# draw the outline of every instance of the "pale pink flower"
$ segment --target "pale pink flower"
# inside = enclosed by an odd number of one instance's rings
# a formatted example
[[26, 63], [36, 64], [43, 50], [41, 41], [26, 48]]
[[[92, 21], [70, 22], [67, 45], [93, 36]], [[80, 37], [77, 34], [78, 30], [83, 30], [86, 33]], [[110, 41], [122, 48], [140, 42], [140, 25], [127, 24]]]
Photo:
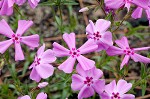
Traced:
[[107, 51], [107, 54], [111, 56], [118, 55], [125, 55], [125, 56], [121, 64], [120, 68], [122, 69], [125, 64], [127, 64], [130, 58], [134, 60], [136, 62], [150, 63], [150, 59], [136, 53], [138, 51], [144, 50], [148, 50], [150, 47], [135, 48], [130, 48], [128, 42], [127, 38], [126, 37], [122, 37], [120, 40], [116, 40], [115, 42], [120, 48], [113, 46], [109, 47]]
[[38, 82], [42, 79], [41, 78], [45, 79], [51, 76], [52, 76], [53, 72], [54, 72], [54, 68], [50, 63], [54, 62], [56, 59], [55, 55], [54, 57], [54, 52], [50, 49], [49, 49], [45, 51], [44, 52], [45, 48], [45, 44], [42, 44], [44, 45], [39, 48], [35, 57], [35, 60], [34, 61], [29, 68], [29, 69], [33, 68], [32, 69], [30, 76], [30, 79], [35, 80], [37, 82]]
[[77, 49], [75, 45], [76, 45], [75, 42], [75, 33], [71, 33], [69, 34], [65, 33], [63, 36], [64, 41], [66, 42], [69, 48], [69, 50], [59, 44], [55, 42], [53, 44], [53, 51], [54, 51], [56, 56], [59, 57], [69, 56], [69, 58], [58, 67], [59, 69], [64, 71], [66, 73], [71, 73], [73, 69], [76, 59], [77, 59], [77, 60], [81, 65], [84, 70], [88, 70], [94, 67], [95, 62], [87, 58], [80, 54], [84, 54], [95, 51], [97, 48], [97, 46], [91, 39], [89, 40], [79, 48]]
[[89, 8], [87, 7], [85, 7], [81, 9], [80, 8], [79, 12], [84, 12], [89, 10]]
[[0, 3], [0, 15], [10, 15], [14, 12], [13, 11], [14, 0], [1, 0]]
[[48, 84], [48, 82], [41, 82], [43, 83], [39, 83], [38, 86], [39, 88], [43, 88], [47, 86]]
[[[37, 99], [47, 99], [47, 94], [43, 92], [42, 92], [38, 94], [36, 98]], [[31, 99], [29, 95], [25, 95], [25, 96], [18, 97], [17, 99]]]
[[93, 96], [96, 91], [99, 95], [100, 94], [104, 91], [105, 85], [105, 80], [100, 80], [99, 77], [100, 79], [103, 75], [103, 73], [100, 69], [96, 69], [96, 67], [94, 67], [91, 69], [86, 71], [85, 72], [82, 68], [80, 64], [78, 64], [76, 68], [76, 69], [78, 73], [79, 74], [73, 74], [72, 77], [72, 81], [71, 86], [72, 90], [76, 91], [80, 90], [79, 94], [78, 95], [78, 99], [89, 98], [87, 97]]
[[17, 99], [31, 99], [29, 95], [25, 95], [25, 96], [18, 97]]
[[106, 50], [108, 49], [108, 47], [113, 45], [112, 36], [111, 32], [107, 31], [106, 30], [110, 27], [111, 23], [112, 22], [102, 19], [100, 19], [96, 21], [95, 26], [94, 24], [91, 20], [88, 22], [91, 22], [87, 25], [86, 30], [87, 36], [88, 38], [93, 40], [98, 46], [98, 47], [97, 51]]
[[15, 34], [4, 19], [0, 21], [0, 34], [4, 35], [9, 38], [8, 40], [0, 42], [0, 53], [3, 54], [8, 48], [8, 47], [14, 43], [15, 49], [15, 61], [20, 60], [24, 60], [24, 55], [22, 51], [21, 44], [22, 43], [28, 46], [32, 49], [39, 46], [39, 35], [35, 34], [36, 35], [26, 36], [22, 37], [22, 36], [28, 29], [33, 23], [32, 21], [20, 20], [18, 22], [18, 28]]
[[127, 92], [132, 88], [132, 84], [130, 83], [128, 83], [124, 80], [122, 79], [118, 81], [117, 85], [116, 86], [116, 81], [114, 80], [109, 84], [105, 86], [105, 93], [104, 91], [101, 95], [100, 93], [101, 99], [135, 99], [135, 96], [131, 94], [124, 94]]

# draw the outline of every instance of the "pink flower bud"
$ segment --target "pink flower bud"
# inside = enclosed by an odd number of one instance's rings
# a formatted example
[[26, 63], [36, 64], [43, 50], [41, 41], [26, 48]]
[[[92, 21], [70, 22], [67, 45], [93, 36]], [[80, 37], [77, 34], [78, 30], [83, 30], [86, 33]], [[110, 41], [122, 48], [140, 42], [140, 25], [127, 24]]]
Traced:
[[81, 9], [80, 8], [79, 12], [84, 12], [89, 10], [89, 8], [87, 7], [85, 7]]
[[38, 86], [39, 88], [43, 88], [47, 86], [49, 84], [46, 82], [41, 82], [43, 83], [39, 83]]

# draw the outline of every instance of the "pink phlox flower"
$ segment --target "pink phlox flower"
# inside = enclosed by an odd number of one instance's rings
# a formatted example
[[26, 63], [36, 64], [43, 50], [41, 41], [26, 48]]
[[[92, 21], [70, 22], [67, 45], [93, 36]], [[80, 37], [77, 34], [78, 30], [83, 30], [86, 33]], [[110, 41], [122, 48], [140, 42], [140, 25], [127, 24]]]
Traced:
[[78, 64], [76, 68], [76, 70], [78, 74], [73, 74], [72, 77], [72, 81], [71, 86], [72, 90], [77, 91], [79, 91], [80, 89], [80, 91], [78, 95], [78, 99], [89, 98], [87, 97], [93, 96], [96, 91], [99, 95], [100, 94], [104, 91], [105, 85], [105, 80], [99, 79], [100, 78], [103, 76], [103, 72], [99, 69], [98, 69], [95, 67], [94, 67], [91, 69], [86, 71], [83, 69], [82, 68], [80, 64]]
[[34, 49], [34, 48], [39, 46], [39, 35], [35, 34], [36, 35], [26, 36], [23, 37], [22, 35], [27, 31], [30, 26], [32, 26], [33, 22], [32, 21], [20, 20], [19, 20], [18, 24], [18, 28], [15, 34], [4, 19], [0, 21], [0, 34], [4, 35], [9, 38], [9, 39], [5, 41], [1, 41], [0, 44], [0, 53], [3, 54], [8, 48], [8, 47], [14, 43], [15, 49], [15, 61], [20, 60], [24, 60], [24, 55], [22, 51], [21, 44], [22, 43], [28, 46], [32, 49]]
[[43, 83], [39, 83], [38, 86], [39, 88], [43, 88], [47, 86], [48, 84], [48, 82], [41, 82]]
[[125, 55], [125, 56], [121, 64], [120, 68], [122, 69], [125, 64], [127, 64], [130, 58], [134, 60], [136, 62], [150, 63], [150, 59], [141, 55], [140, 55], [135, 52], [143, 50], [148, 50], [150, 47], [135, 48], [130, 48], [128, 42], [128, 41], [126, 37], [122, 37], [120, 40], [116, 40], [115, 42], [120, 48], [113, 46], [109, 47], [107, 50], [107, 54], [111, 56], [118, 55]]
[[[30, 6], [30, 7], [34, 9], [38, 4], [40, 1], [41, 0], [28, 0], [28, 2]], [[27, 0], [15, 0], [15, 3], [19, 5], [23, 5]]]
[[0, 15], [8, 15], [8, 16], [12, 14], [13, 12], [13, 10], [14, 0], [1, 0], [0, 3]]
[[45, 46], [45, 44], [42, 44], [44, 45], [39, 48], [35, 57], [35, 60], [34, 61], [29, 68], [29, 69], [33, 68], [32, 69], [30, 76], [30, 79], [35, 80], [37, 82], [38, 82], [42, 79], [41, 78], [45, 79], [51, 76], [52, 76], [53, 72], [54, 72], [54, 68], [50, 63], [54, 62], [56, 59], [55, 55], [54, 57], [54, 52], [50, 49], [49, 49], [45, 51], [44, 52]]
[[106, 0], [104, 1], [106, 6], [113, 9], [118, 9], [122, 7], [122, 6], [127, 7], [128, 11], [129, 11], [131, 5], [133, 0]]
[[[42, 92], [38, 94], [36, 98], [37, 99], [47, 99], [47, 94], [43, 92]], [[25, 95], [25, 96], [18, 97], [17, 99], [31, 99], [29, 95]]]
[[71, 73], [73, 70], [74, 65], [76, 60], [77, 58], [77, 60], [81, 65], [84, 70], [88, 70], [94, 67], [95, 62], [83, 56], [82, 54], [84, 54], [95, 51], [96, 50], [98, 46], [94, 43], [93, 42], [92, 40], [89, 40], [79, 48], [77, 49], [76, 50], [75, 41], [75, 33], [71, 33], [69, 34], [65, 33], [63, 36], [64, 41], [66, 42], [69, 48], [69, 50], [59, 44], [55, 42], [53, 44], [53, 51], [54, 51], [56, 56], [59, 57], [69, 56], [69, 58], [58, 67], [59, 69], [64, 71], [66, 73]]
[[111, 83], [110, 81], [110, 84], [106, 85], [105, 88], [105, 92], [104, 92], [100, 95], [101, 97], [101, 99], [135, 99], [135, 96], [131, 94], [124, 94], [127, 92], [132, 88], [132, 84], [130, 83], [126, 83], [128, 82], [122, 79], [120, 79], [117, 84], [116, 86], [116, 82], [114, 79]]
[[111, 32], [107, 31], [106, 30], [110, 27], [111, 23], [112, 22], [102, 19], [100, 19], [96, 21], [95, 26], [94, 24], [91, 20], [88, 22], [91, 22], [87, 25], [86, 30], [87, 36], [88, 38], [93, 40], [98, 46], [98, 47], [97, 51], [106, 50], [108, 49], [108, 47], [113, 45], [112, 36]]

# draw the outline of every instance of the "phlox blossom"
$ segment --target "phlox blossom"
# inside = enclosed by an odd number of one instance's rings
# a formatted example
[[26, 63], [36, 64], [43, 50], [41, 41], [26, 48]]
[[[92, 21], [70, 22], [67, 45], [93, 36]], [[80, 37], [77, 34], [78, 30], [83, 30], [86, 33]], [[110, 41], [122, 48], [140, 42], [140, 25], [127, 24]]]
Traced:
[[84, 54], [95, 51], [96, 50], [98, 46], [91, 40], [89, 40], [79, 48], [77, 49], [75, 45], [76, 45], [75, 42], [75, 33], [71, 33], [69, 34], [65, 33], [64, 35], [63, 33], [63, 38], [64, 40], [67, 44], [69, 48], [69, 50], [59, 44], [55, 42], [53, 44], [53, 50], [56, 56], [59, 57], [69, 56], [69, 58], [58, 67], [59, 69], [64, 71], [66, 73], [71, 73], [73, 70], [74, 65], [76, 60], [77, 58], [77, 60], [81, 65], [81, 66], [84, 70], [88, 70], [94, 67], [95, 62], [83, 56], [82, 54]]
[[[36, 98], [37, 99], [47, 99], [47, 94], [43, 92], [42, 92], [38, 94]], [[17, 99], [31, 99], [29, 95], [25, 95], [25, 96], [18, 97]]]
[[15, 61], [20, 60], [24, 60], [24, 55], [21, 47], [21, 43], [22, 43], [28, 46], [32, 49], [34, 49], [34, 48], [39, 46], [39, 35], [35, 34], [36, 35], [26, 36], [22, 36], [28, 29], [31, 25], [32, 27], [33, 22], [32, 21], [20, 20], [18, 22], [18, 28], [15, 34], [4, 19], [0, 21], [0, 34], [1, 34], [9, 38], [9, 39], [5, 41], [1, 41], [0, 44], [0, 53], [2, 54], [7, 50], [10, 45], [14, 44], [15, 48]]
[[100, 79], [103, 75], [103, 72], [99, 69], [98, 69], [95, 67], [91, 69], [86, 71], [82, 69], [81, 65], [79, 63], [76, 68], [78, 74], [73, 74], [72, 77], [72, 81], [71, 86], [72, 90], [76, 91], [80, 90], [79, 94], [78, 95], [78, 99], [89, 98], [87, 97], [93, 96], [96, 91], [99, 95], [100, 94], [104, 91], [105, 85], [105, 80], [100, 80], [99, 77]]
[[126, 37], [122, 37], [120, 40], [116, 40], [115, 42], [120, 48], [113, 46], [109, 47], [107, 50], [107, 54], [111, 56], [118, 55], [125, 55], [125, 56], [121, 64], [120, 68], [122, 69], [125, 64], [127, 64], [130, 58], [134, 60], [136, 62], [150, 63], [150, 59], [141, 55], [140, 55], [135, 52], [143, 50], [148, 50], [150, 47], [135, 48], [133, 48], [129, 47], [128, 41]]
[[42, 45], [44, 46], [41, 46], [38, 50], [36, 55], [34, 61], [29, 68], [30, 69], [32, 69], [30, 76], [30, 79], [35, 80], [37, 82], [38, 82], [42, 79], [41, 78], [45, 79], [49, 77], [53, 74], [54, 70], [54, 68], [50, 63], [54, 62], [56, 59], [55, 55], [54, 57], [54, 52], [50, 49], [49, 49], [45, 51], [44, 52], [45, 48], [45, 44]]

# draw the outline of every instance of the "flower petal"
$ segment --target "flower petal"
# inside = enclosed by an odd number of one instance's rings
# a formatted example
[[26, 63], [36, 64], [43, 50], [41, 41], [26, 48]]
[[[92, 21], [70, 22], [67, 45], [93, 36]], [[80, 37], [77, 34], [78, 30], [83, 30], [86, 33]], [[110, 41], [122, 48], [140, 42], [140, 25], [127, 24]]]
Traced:
[[21, 42], [32, 48], [38, 47], [39, 45], [39, 35], [36, 34], [34, 35], [22, 37], [21, 36], [22, 40]]
[[117, 9], [124, 5], [125, 3], [125, 1], [123, 0], [113, 0], [115, 1], [109, 0], [105, 0], [105, 2], [106, 6], [113, 9]]
[[116, 81], [114, 79], [113, 81], [106, 85], [105, 88], [105, 92], [106, 92], [110, 95], [112, 95], [113, 92], [116, 91], [117, 86], [116, 85]]
[[125, 94], [121, 96], [121, 99], [135, 99], [135, 96], [131, 94]]
[[28, 0], [28, 2], [31, 8], [33, 9], [37, 6], [40, 1], [41, 0]]
[[83, 69], [86, 70], [92, 69], [94, 67], [95, 63], [94, 61], [87, 58], [81, 55], [78, 57], [77, 58], [77, 59]]
[[132, 87], [132, 84], [130, 83], [126, 83], [128, 82], [122, 79], [118, 81], [117, 86], [117, 91], [122, 95], [129, 91]]
[[8, 48], [12, 43], [13, 45], [13, 42], [11, 38], [10, 40], [8, 40], [0, 42], [0, 53], [3, 54]]
[[37, 57], [41, 57], [44, 52], [45, 48], [45, 44], [42, 44], [44, 45], [40, 47], [37, 52]]
[[105, 87], [105, 80], [98, 80], [94, 82], [92, 86], [97, 93], [100, 94], [104, 91]]
[[37, 72], [40, 76], [40, 77], [45, 79], [53, 75], [54, 69], [54, 67], [52, 65], [48, 64], [41, 64], [35, 67]]
[[27, 1], [25, 0], [15, 0], [15, 3], [20, 6], [21, 5], [22, 5]]
[[136, 62], [137, 62], [150, 63], [150, 58], [145, 57], [141, 55], [134, 53], [135, 54], [130, 57]]
[[66, 73], [71, 73], [73, 70], [74, 65], [76, 60], [76, 58], [73, 58], [71, 55], [67, 60], [62, 63], [58, 68], [61, 70], [62, 70]]
[[55, 61], [56, 59], [55, 55], [54, 57], [54, 53], [51, 49], [47, 49], [49, 50], [46, 50], [43, 54], [41, 58], [42, 58], [41, 63], [51, 63]]
[[15, 61], [22, 60], [24, 60], [24, 56], [20, 43], [15, 43]]
[[123, 49], [117, 48], [119, 47], [112, 46], [110, 47], [106, 50], [106, 51], [109, 56], [120, 55], [124, 54]]
[[126, 47], [130, 48], [129, 47], [128, 41], [126, 37], [122, 37], [120, 40], [116, 40], [115, 43], [120, 47], [123, 49], [126, 49]]
[[47, 99], [47, 94], [43, 92], [42, 92], [38, 94], [36, 98], [37, 99]]
[[19, 97], [18, 99], [31, 99], [29, 95], [24, 95], [26, 96]]
[[139, 7], [137, 7], [134, 11], [131, 16], [133, 17], [131, 18], [138, 19], [136, 18], [141, 18], [142, 16], [143, 8]]
[[111, 96], [105, 92], [104, 92], [100, 94], [101, 99], [111, 99]]
[[134, 51], [139, 51], [146, 50], [150, 49], [150, 47], [142, 47], [140, 48], [134, 48]]
[[72, 77], [72, 81], [71, 86], [72, 90], [77, 91], [77, 90], [81, 90], [81, 89], [84, 85], [84, 78], [81, 76], [77, 74], [73, 74]]
[[121, 64], [120, 68], [121, 70], [126, 63], [127, 65], [130, 58], [130, 56], [129, 55], [125, 55], [125, 56]]
[[89, 97], [94, 95], [94, 89], [91, 87], [85, 85], [84, 88], [83, 86], [78, 95], [78, 99], [88, 98]]
[[101, 40], [103, 43], [109, 45], [107, 46], [112, 46], [113, 45], [112, 34], [112, 33], [108, 31], [104, 33], [102, 39]]
[[[112, 22], [102, 19], [98, 19], [96, 22], [95, 26], [99, 32], [104, 32], [110, 27], [111, 23]], [[114, 1], [113, 0], [113, 2], [114, 2]]]
[[137, 5], [146, 9], [148, 9], [149, 0], [131, 0], [131, 2]]
[[63, 33], [63, 38], [67, 45], [68, 45], [69, 49], [76, 48], [75, 45], [76, 44], [75, 41], [75, 33], [69, 33], [71, 34], [66, 33], [64, 35]]
[[21, 37], [33, 24], [33, 22], [32, 21], [20, 20], [18, 22], [18, 28], [16, 32], [17, 35], [18, 33]]
[[84, 54], [89, 53], [95, 51], [98, 47], [94, 41], [95, 40], [90, 39], [82, 45], [79, 49], [80, 50], [80, 54]]
[[78, 74], [84, 77], [87, 77], [86, 71], [84, 70], [83, 69], [79, 63], [78, 63], [76, 67], [76, 70]]
[[[99, 69], [98, 69], [95, 67], [89, 70], [91, 72], [91, 76], [95, 79], [98, 79], [102, 77], [103, 76], [103, 72]], [[89, 71], [85, 72], [88, 73], [88, 72]]]
[[4, 19], [3, 18], [0, 22], [0, 34], [5, 35], [7, 37], [11, 38], [14, 33], [10, 27]]
[[37, 72], [35, 68], [33, 68], [30, 74], [30, 79], [35, 80], [37, 82], [38, 82], [42, 79], [41, 78]]
[[53, 50], [55, 54], [55, 56], [59, 57], [68, 56], [69, 56], [69, 50], [59, 44], [55, 42], [53, 44]]
[[94, 23], [90, 20], [89, 19], [89, 23], [86, 28], [86, 32], [88, 35], [92, 35], [94, 32], [95, 28]]

